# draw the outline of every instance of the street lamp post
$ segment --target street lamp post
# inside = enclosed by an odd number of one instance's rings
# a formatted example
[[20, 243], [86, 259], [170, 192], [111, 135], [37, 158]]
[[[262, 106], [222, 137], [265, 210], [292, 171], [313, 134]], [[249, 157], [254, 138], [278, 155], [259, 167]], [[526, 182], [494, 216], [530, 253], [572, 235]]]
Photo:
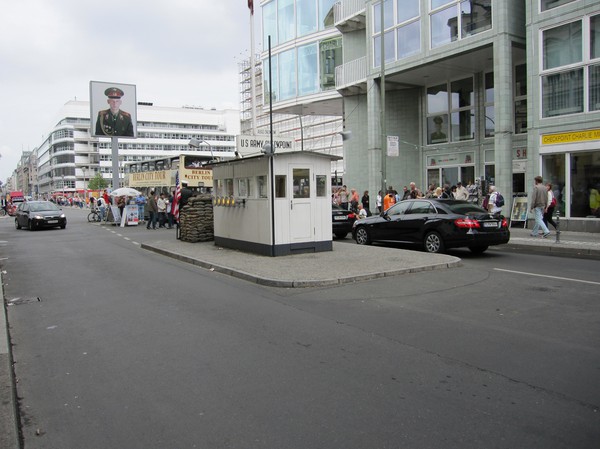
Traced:
[[61, 175], [62, 181], [62, 186], [63, 202], [64, 202], [66, 198], [65, 195], [65, 180], [64, 182], [65, 176], [63, 175]]
[[204, 144], [209, 147], [207, 148], [209, 149], [211, 156], [211, 161], [212, 163], [215, 159], [214, 154], [211, 146], [206, 140], [202, 140], [193, 138], [189, 141], [188, 145], [194, 148], [199, 148]]

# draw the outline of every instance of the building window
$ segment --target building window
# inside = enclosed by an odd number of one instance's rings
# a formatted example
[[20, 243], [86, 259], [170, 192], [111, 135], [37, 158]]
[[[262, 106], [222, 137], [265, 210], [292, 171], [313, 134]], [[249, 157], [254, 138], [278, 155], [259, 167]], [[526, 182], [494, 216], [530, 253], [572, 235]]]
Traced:
[[[383, 4], [384, 19], [385, 59], [386, 63], [405, 58], [421, 52], [420, 0], [385, 0]], [[373, 5], [373, 28], [374, 32], [372, 41], [374, 58], [373, 61], [373, 67], [379, 67], [381, 63], [381, 9], [382, 3], [380, 2]]]
[[597, 15], [590, 18], [590, 58], [593, 59], [600, 58], [600, 15]]
[[493, 72], [485, 74], [484, 80], [485, 90], [485, 137], [493, 137], [495, 133], [495, 117], [494, 98], [495, 94], [494, 85], [494, 76]]
[[296, 0], [297, 16], [297, 35], [299, 37], [318, 31], [317, 20], [317, 5], [315, 0]]
[[[598, 64], [590, 63], [600, 56], [599, 40], [600, 32], [599, 27], [600, 15], [584, 17], [580, 20], [541, 31], [543, 55], [541, 79], [542, 95], [542, 118], [599, 110], [600, 106], [598, 100], [599, 95]], [[589, 33], [582, 31], [589, 29]], [[589, 48], [589, 52], [583, 50]]]
[[575, 0], [541, 0], [541, 11], [545, 11], [567, 4], [572, 2]]
[[458, 141], [474, 139], [474, 99], [473, 78], [468, 78], [462, 80], [451, 82], [451, 129], [452, 141]]
[[302, 96], [312, 94], [318, 92], [319, 88], [318, 80], [317, 76], [318, 72], [318, 59], [317, 44], [315, 43], [298, 48], [298, 95]]
[[421, 51], [420, 29], [421, 31], [420, 24], [421, 26], [419, 19], [398, 28], [397, 33], [397, 44], [398, 52], [397, 59], [399, 60], [418, 53]]
[[543, 66], [544, 70], [555, 68], [572, 64], [582, 61], [582, 24], [580, 20], [544, 31], [543, 36]]
[[286, 181], [287, 177], [284, 175], [276, 175], [275, 178], [275, 197], [278, 198], [285, 198], [286, 196]]
[[589, 111], [596, 111], [600, 110], [600, 65], [590, 66], [589, 73]]
[[542, 98], [542, 109], [543, 117], [550, 117], [583, 112], [583, 68], [549, 75], [542, 77], [542, 89], [543, 93]]
[[435, 48], [466, 37], [491, 29], [492, 25], [492, 0], [431, 0], [430, 8], [431, 47]]
[[325, 175], [317, 175], [316, 178], [316, 196], [319, 197], [326, 197], [327, 195], [327, 176]]
[[310, 198], [310, 170], [302, 168], [293, 168], [293, 198]]
[[599, 195], [600, 187], [600, 165], [598, 157], [598, 153], [588, 152], [590, 153], [570, 153], [571, 188], [572, 196], [570, 200], [571, 208], [570, 217], [600, 217], [600, 199]]
[[267, 177], [265, 176], [258, 176], [257, 179], [257, 186], [258, 194], [259, 198], [267, 198], [268, 196], [268, 190]]
[[320, 67], [321, 73], [320, 77], [321, 89], [324, 90], [335, 89], [335, 68], [343, 63], [342, 45], [342, 40], [340, 36], [339, 38], [330, 39], [320, 42], [319, 46], [320, 48]]
[[[551, 182], [552, 186], [552, 190], [557, 202], [555, 211], [559, 212], [561, 216], [564, 216], [566, 211], [565, 208], [567, 202], [565, 186], [565, 154], [542, 155], [542, 175], [545, 183]], [[577, 203], [580, 200], [576, 200]]]
[[[272, 56], [272, 87], [273, 103], [303, 95], [307, 95], [335, 88], [335, 68], [342, 64], [342, 39], [339, 37], [292, 49]], [[268, 58], [263, 61], [263, 75], [264, 103], [269, 104], [269, 62]]]
[[271, 36], [271, 46], [277, 45], [277, 11], [276, 9], [277, 5], [277, 1], [275, 0], [267, 4], [262, 7], [263, 38], [265, 49], [268, 44], [268, 37]]
[[[449, 83], [431, 87], [427, 91], [427, 128], [428, 144], [435, 144], [456, 141], [469, 140], [474, 138], [475, 121], [474, 108], [474, 97], [473, 78], [467, 78]], [[450, 118], [450, 126], [448, 126], [448, 118]]]
[[[271, 96], [274, 103], [278, 101], [279, 97], [278, 66], [278, 59], [277, 54], [271, 58], [271, 76], [269, 76], [269, 66], [270, 66], [268, 58], [263, 61], [263, 68], [264, 66], [263, 75], [264, 103], [268, 105], [271, 100]], [[269, 82], [270, 77], [273, 84], [272, 87]]]
[[333, 8], [334, 10], [334, 5], [338, 0], [319, 0], [319, 27], [321, 30], [334, 27], [334, 15]]
[[294, 0], [277, 0], [278, 7], [277, 10], [277, 16], [278, 42], [282, 44], [295, 38], [295, 36]]
[[515, 74], [514, 78], [515, 84], [514, 88], [515, 102], [514, 112], [515, 116], [515, 133], [518, 134], [527, 132], [527, 68], [525, 64], [515, 66]]

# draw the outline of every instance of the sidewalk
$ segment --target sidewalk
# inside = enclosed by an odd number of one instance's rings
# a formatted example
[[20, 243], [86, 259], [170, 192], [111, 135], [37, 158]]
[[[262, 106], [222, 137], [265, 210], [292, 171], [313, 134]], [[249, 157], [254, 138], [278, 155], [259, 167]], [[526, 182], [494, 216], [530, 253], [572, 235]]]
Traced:
[[508, 244], [495, 247], [490, 247], [490, 250], [522, 252], [533, 252], [556, 256], [560, 256], [584, 258], [596, 259], [600, 260], [600, 234], [568, 231], [562, 231], [557, 239], [556, 232], [552, 229], [549, 238], [535, 237], [531, 237], [531, 229], [518, 228], [514, 227], [510, 229], [511, 233], [511, 237]]
[[376, 246], [364, 246], [349, 242], [333, 242], [333, 251], [274, 257], [258, 255], [217, 246], [213, 242], [189, 243], [177, 240], [173, 232], [170, 236], [161, 236], [161, 240], [141, 244], [142, 248], [214, 271], [243, 279], [263, 285], [291, 288], [335, 285], [423, 271], [442, 269], [460, 266], [461, 262], [457, 257], [441, 254], [428, 254], [423, 252]]
[[[457, 267], [462, 263], [458, 257], [441, 254], [430, 254], [417, 250], [402, 249], [378, 245], [368, 246], [358, 245], [350, 241], [340, 242], [333, 240], [333, 251], [276, 257], [262, 256], [216, 246], [213, 242], [189, 243], [177, 240], [173, 234], [161, 236], [160, 240], [141, 244], [142, 248], [208, 269], [264, 285], [289, 288], [310, 287], [341, 284], [420, 271]], [[565, 232], [560, 233], [560, 242], [556, 242], [556, 234], [552, 233], [548, 238], [530, 237], [531, 230], [514, 228], [511, 231], [511, 239], [508, 244], [490, 247], [489, 251], [506, 251], [549, 254], [548, 255], [600, 259], [600, 234]]]

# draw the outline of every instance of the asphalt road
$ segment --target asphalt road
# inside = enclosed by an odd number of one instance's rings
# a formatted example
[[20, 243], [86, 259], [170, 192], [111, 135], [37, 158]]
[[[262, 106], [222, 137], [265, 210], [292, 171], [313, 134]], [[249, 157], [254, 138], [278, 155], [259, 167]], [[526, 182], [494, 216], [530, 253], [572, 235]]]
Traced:
[[[491, 251], [478, 258], [460, 250], [452, 253], [464, 259], [462, 267], [326, 288], [282, 289], [259, 286], [141, 250], [138, 244], [162, 232], [131, 228], [110, 230], [86, 223], [83, 212], [67, 210], [70, 222], [66, 230], [16, 231], [8, 220], [0, 220], [0, 240], [5, 242], [0, 263], [4, 277], [20, 404], [25, 448], [184, 448], [355, 449], [404, 448], [600, 448], [600, 308], [598, 298], [600, 262]], [[340, 270], [358, 260], [340, 260]]]

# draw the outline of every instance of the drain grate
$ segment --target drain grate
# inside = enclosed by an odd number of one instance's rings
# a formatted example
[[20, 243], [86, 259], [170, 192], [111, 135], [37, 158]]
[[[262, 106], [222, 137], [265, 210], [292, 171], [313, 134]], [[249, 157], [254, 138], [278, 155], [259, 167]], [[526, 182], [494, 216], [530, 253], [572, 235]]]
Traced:
[[37, 302], [41, 302], [41, 298], [39, 297], [19, 297], [9, 300], [7, 303], [8, 306], [19, 305]]

